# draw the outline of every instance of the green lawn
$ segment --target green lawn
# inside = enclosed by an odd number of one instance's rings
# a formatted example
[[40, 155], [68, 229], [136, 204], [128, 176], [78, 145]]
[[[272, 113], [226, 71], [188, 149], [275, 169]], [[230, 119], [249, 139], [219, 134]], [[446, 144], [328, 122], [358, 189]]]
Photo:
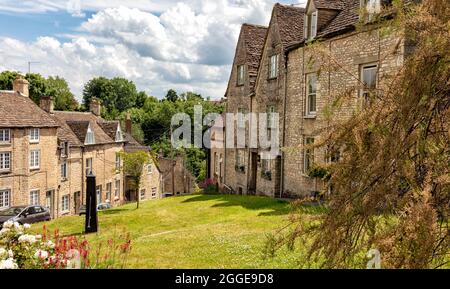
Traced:
[[[99, 214], [99, 233], [88, 235], [87, 239], [92, 243], [108, 240], [124, 232], [130, 233], [132, 242], [132, 250], [126, 267], [137, 268], [295, 268], [301, 266], [302, 255], [301, 248], [293, 252], [281, 250], [276, 257], [268, 260], [262, 259], [262, 251], [267, 234], [284, 225], [289, 213], [290, 203], [263, 197], [252, 197], [229, 195], [193, 195], [146, 202], [141, 203], [140, 209], [136, 210], [135, 203], [104, 212]], [[59, 219], [46, 224], [50, 230], [59, 229], [62, 235], [74, 235], [79, 234], [83, 231], [84, 217], [73, 216]], [[36, 224], [34, 230], [40, 229]]]

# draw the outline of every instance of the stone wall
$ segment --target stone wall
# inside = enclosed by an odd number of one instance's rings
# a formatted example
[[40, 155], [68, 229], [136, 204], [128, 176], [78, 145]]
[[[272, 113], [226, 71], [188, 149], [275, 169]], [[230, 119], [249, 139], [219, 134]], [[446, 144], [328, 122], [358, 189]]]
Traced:
[[[350, 93], [352, 98], [349, 105], [345, 106], [332, 117], [344, 120], [352, 116], [355, 109], [361, 105], [361, 98], [359, 97], [360, 69], [363, 64], [375, 63], [379, 65], [378, 83], [377, 87], [382, 88], [389, 84], [391, 77], [402, 67], [404, 50], [400, 35], [396, 33], [384, 35], [378, 30], [350, 33], [307, 47], [302, 47], [290, 52], [288, 56], [288, 75], [286, 125], [286, 151], [284, 163], [284, 194], [289, 195], [308, 195], [314, 191], [320, 191], [323, 187], [320, 181], [309, 178], [303, 168], [303, 154], [302, 145], [306, 136], [319, 137], [319, 130], [327, 127], [328, 121], [324, 112], [328, 106], [337, 96]], [[315, 118], [305, 117], [306, 77], [307, 73], [318, 73], [316, 102], [317, 114]], [[322, 165], [325, 161], [325, 152], [321, 149], [315, 149], [314, 161]]]

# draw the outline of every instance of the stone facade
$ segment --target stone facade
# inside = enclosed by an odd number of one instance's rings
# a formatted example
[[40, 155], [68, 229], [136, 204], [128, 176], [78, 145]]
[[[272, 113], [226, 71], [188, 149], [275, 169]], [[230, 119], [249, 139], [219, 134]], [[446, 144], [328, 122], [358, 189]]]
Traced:
[[[280, 155], [268, 161], [262, 159], [264, 149], [245, 149], [244, 158], [245, 169], [239, 171], [235, 169], [237, 149], [230, 148], [224, 149], [225, 161], [224, 187], [236, 193], [265, 195], [276, 197], [295, 197], [308, 196], [327, 189], [322, 182], [307, 175], [307, 168], [311, 163], [320, 165], [330, 161], [324, 150], [316, 148], [311, 149], [304, 144], [314, 142], [321, 137], [321, 132], [329, 128], [328, 107], [338, 96], [350, 92], [353, 98], [352, 102], [340, 108], [334, 116], [341, 120], [349, 118], [363, 103], [361, 92], [363, 80], [362, 73], [363, 68], [372, 67], [376, 72], [376, 89], [383, 89], [403, 64], [406, 50], [401, 32], [384, 33], [374, 25], [369, 23], [356, 30], [357, 25], [360, 21], [359, 13], [361, 2], [357, 0], [309, 0], [305, 9], [276, 4], [264, 40], [253, 93], [244, 87], [236, 85], [237, 72], [236, 67], [245, 63], [245, 40], [247, 36], [241, 32], [236, 51], [235, 59], [226, 95], [228, 113], [236, 113], [239, 107], [244, 107], [248, 112], [265, 113], [270, 110], [279, 113], [279, 132], [281, 151]], [[277, 76], [270, 75], [272, 55], [279, 55]], [[309, 88], [307, 79], [316, 85]], [[258, 135], [262, 132], [252, 130], [251, 134]], [[212, 163], [218, 150], [211, 154]], [[244, 24], [244, 31], [248, 24]]]
[[[19, 78], [14, 85], [15, 91], [0, 91], [0, 208], [24, 205], [41, 205], [49, 208], [53, 218], [78, 213], [81, 205], [86, 203], [86, 175], [91, 171], [96, 177], [98, 202], [108, 202], [115, 206], [134, 199], [126, 195], [127, 189], [126, 178], [121, 169], [122, 162], [119, 156], [120, 152], [146, 151], [150, 153], [147, 147], [140, 145], [131, 135], [131, 131], [122, 132], [120, 122], [107, 122], [100, 117], [101, 105], [94, 101], [92, 111], [87, 113], [54, 111], [51, 99], [47, 97], [41, 98], [41, 108], [33, 103], [28, 97], [28, 82]], [[161, 172], [153, 159], [144, 168], [140, 191], [141, 200], [162, 198]], [[92, 139], [87, 135], [92, 132]]]
[[188, 194], [193, 194], [195, 190], [195, 177], [187, 169], [185, 165], [185, 160], [181, 157], [177, 157], [173, 159], [161, 157], [159, 157], [157, 161], [161, 174], [162, 183], [161, 186], [163, 197], [168, 196], [172, 196]]

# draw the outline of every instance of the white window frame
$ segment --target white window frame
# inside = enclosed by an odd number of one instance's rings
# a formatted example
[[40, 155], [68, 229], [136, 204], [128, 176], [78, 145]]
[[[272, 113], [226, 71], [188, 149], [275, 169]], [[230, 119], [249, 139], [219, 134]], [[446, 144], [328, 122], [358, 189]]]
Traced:
[[0, 152], [0, 172], [10, 172], [11, 170], [11, 164], [12, 160], [11, 156], [11, 152]]
[[[360, 97], [365, 101], [369, 100], [366, 94], [371, 90], [376, 89], [378, 85], [378, 64], [376, 63], [371, 63], [367, 64], [364, 64], [360, 66], [360, 81], [363, 87], [360, 90]], [[364, 72], [369, 69], [371, 70], [375, 70], [375, 86], [372, 88], [366, 88], [366, 82], [364, 78]]]
[[91, 145], [95, 144], [95, 137], [90, 125], [89, 125], [87, 129], [85, 140], [85, 145]]
[[97, 205], [101, 203], [102, 201], [102, 187], [103, 186], [100, 185], [96, 186], [96, 195]]
[[237, 149], [236, 155], [237, 153], [236, 161], [237, 159], [237, 164], [240, 168], [240, 166], [244, 166], [245, 168], [245, 150], [243, 149]]
[[60, 169], [61, 175], [61, 179], [63, 180], [67, 180], [68, 178], [68, 166], [67, 161], [63, 161], [61, 164]]
[[157, 198], [157, 187], [152, 187], [152, 189], [151, 194], [152, 198]]
[[86, 162], [85, 171], [86, 176], [92, 173], [93, 173], [93, 158], [86, 158]]
[[4, 189], [0, 190], [0, 209], [2, 209], [9, 208], [11, 205], [11, 190], [9, 189]]
[[37, 150], [31, 150], [30, 153], [30, 170], [36, 170], [40, 169], [40, 151], [39, 149]]
[[66, 213], [70, 211], [70, 195], [63, 195], [61, 199], [61, 211], [64, 213]]
[[219, 155], [216, 151], [214, 154], [214, 165], [215, 163], [214, 169], [214, 173], [217, 175], [219, 175], [219, 169], [220, 171], [219, 162]]
[[5, 143], [3, 144], [10, 143], [11, 143], [11, 130], [9, 129], [0, 129], [0, 143]]
[[237, 65], [237, 86], [241, 86], [245, 84], [245, 65]]
[[[317, 74], [315, 73], [306, 74], [306, 116], [316, 116], [317, 112]], [[310, 84], [313, 79], [314, 81], [314, 86], [315, 90], [314, 92], [310, 91]], [[314, 110], [311, 109], [311, 102], [313, 98], [314, 100]]]
[[31, 189], [29, 196], [29, 205], [32, 206], [39, 206], [40, 204], [40, 190], [36, 189], [32, 190]]
[[275, 54], [269, 57], [269, 79], [274, 79], [278, 78], [279, 74], [279, 54]]
[[140, 200], [145, 200], [146, 194], [146, 189], [144, 188], [145, 189], [141, 189], [139, 193]]
[[312, 11], [311, 18], [311, 24], [310, 29], [311, 27], [310, 35], [310, 39], [312, 39], [316, 37], [317, 33], [317, 28], [318, 16], [318, 12], [317, 10], [313, 12]]
[[[303, 151], [303, 170], [305, 174], [306, 174], [311, 167], [312, 163], [314, 163], [315, 156], [314, 155], [314, 148], [306, 148], [307, 144], [308, 145], [314, 144], [315, 140], [315, 138], [310, 136], [306, 136], [304, 140], [304, 143], [305, 147]], [[312, 139], [312, 143], [311, 141]]]
[[40, 139], [40, 129], [38, 128], [31, 128], [29, 131], [29, 139], [30, 143], [39, 143]]

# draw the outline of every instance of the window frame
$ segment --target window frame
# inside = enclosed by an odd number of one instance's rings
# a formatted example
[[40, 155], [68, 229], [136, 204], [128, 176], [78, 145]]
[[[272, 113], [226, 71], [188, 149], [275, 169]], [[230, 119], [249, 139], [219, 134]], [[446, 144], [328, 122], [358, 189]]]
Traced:
[[95, 143], [95, 136], [92, 129], [90, 125], [89, 125], [87, 129], [85, 140], [85, 145], [94, 145]]
[[237, 170], [243, 173], [245, 172], [246, 165], [245, 164], [245, 150], [243, 149], [236, 149], [236, 170]]
[[152, 187], [151, 191], [151, 195], [152, 199], [158, 198], [157, 197], [157, 187]]
[[60, 175], [62, 180], [64, 181], [68, 179], [68, 165], [66, 160], [65, 160], [61, 163], [60, 170], [61, 175], [60, 173]]
[[139, 193], [139, 197], [141, 201], [145, 200], [146, 196], [146, 189], [144, 188], [142, 189], [140, 189]]
[[[315, 117], [317, 114], [317, 73], [310, 73], [305, 75], [306, 88], [305, 93], [306, 91], [306, 97], [305, 106], [306, 104], [305, 111], [305, 116], [311, 117]], [[310, 91], [310, 84], [312, 79], [314, 79], [314, 87], [315, 91], [313, 92]], [[311, 110], [311, 99], [312, 95], [314, 99], [314, 110], [315, 111]]]
[[236, 81], [237, 86], [244, 86], [245, 84], [245, 65], [243, 64], [241, 65], [237, 65], [237, 83]]
[[[359, 97], [365, 102], [369, 101], [367, 93], [368, 94], [372, 91], [377, 89], [378, 85], [378, 70], [379, 68], [378, 63], [368, 63], [360, 65], [360, 83], [362, 87], [359, 91]], [[364, 77], [364, 71], [369, 69], [374, 70], [375, 72], [375, 80], [374, 87], [372, 88], [368, 88], [366, 87], [366, 83]]]
[[35, 150], [30, 150], [30, 154], [29, 169], [32, 170], [39, 170], [40, 168], [40, 149], [33, 149]]
[[61, 198], [61, 211], [62, 213], [66, 213], [70, 212], [70, 196], [68, 193], [67, 195], [63, 195]]
[[119, 171], [121, 168], [121, 158], [120, 154], [116, 154], [115, 167], [116, 171]]
[[40, 190], [38, 189], [34, 189], [30, 191], [29, 196], [29, 205], [32, 206], [40, 206]]
[[[269, 73], [268, 78], [269, 80], [273, 79], [277, 79], [279, 75], [279, 59], [280, 54], [276, 53], [278, 54], [274, 54], [269, 57]], [[273, 60], [274, 59], [276, 60]]]
[[382, 5], [381, 0], [360, 0], [360, 8], [365, 10], [366, 14], [366, 20], [369, 22], [371, 22], [375, 16], [381, 12]]
[[5, 209], [11, 207], [11, 190], [9, 189], [1, 189], [0, 192], [0, 201], [1, 201], [0, 205], [0, 209]]
[[[310, 136], [305, 136], [304, 140], [304, 144], [305, 148], [303, 150], [303, 171], [306, 175], [314, 162], [315, 156], [314, 148], [306, 148], [307, 145], [314, 145], [315, 139], [314, 137]], [[313, 140], [312, 141], [312, 142], [309, 141]]]
[[[0, 144], [7, 144], [11, 143], [11, 129], [5, 128], [1, 128], [0, 131], [0, 136], [1, 136], [0, 140]], [[7, 131], [7, 135], [6, 133]]]
[[[1, 151], [0, 154], [0, 173], [11, 172], [12, 162], [12, 153], [9, 151]], [[6, 156], [8, 156], [8, 167], [6, 167]]]
[[29, 141], [31, 144], [35, 144], [40, 142], [40, 129], [38, 128], [30, 128], [29, 131]]
[[[93, 159], [92, 157], [90, 158], [86, 158], [85, 161], [85, 175], [88, 176], [89, 174], [93, 174]], [[87, 170], [90, 169], [90, 171]], [[89, 162], [89, 166], [88, 164]]]

